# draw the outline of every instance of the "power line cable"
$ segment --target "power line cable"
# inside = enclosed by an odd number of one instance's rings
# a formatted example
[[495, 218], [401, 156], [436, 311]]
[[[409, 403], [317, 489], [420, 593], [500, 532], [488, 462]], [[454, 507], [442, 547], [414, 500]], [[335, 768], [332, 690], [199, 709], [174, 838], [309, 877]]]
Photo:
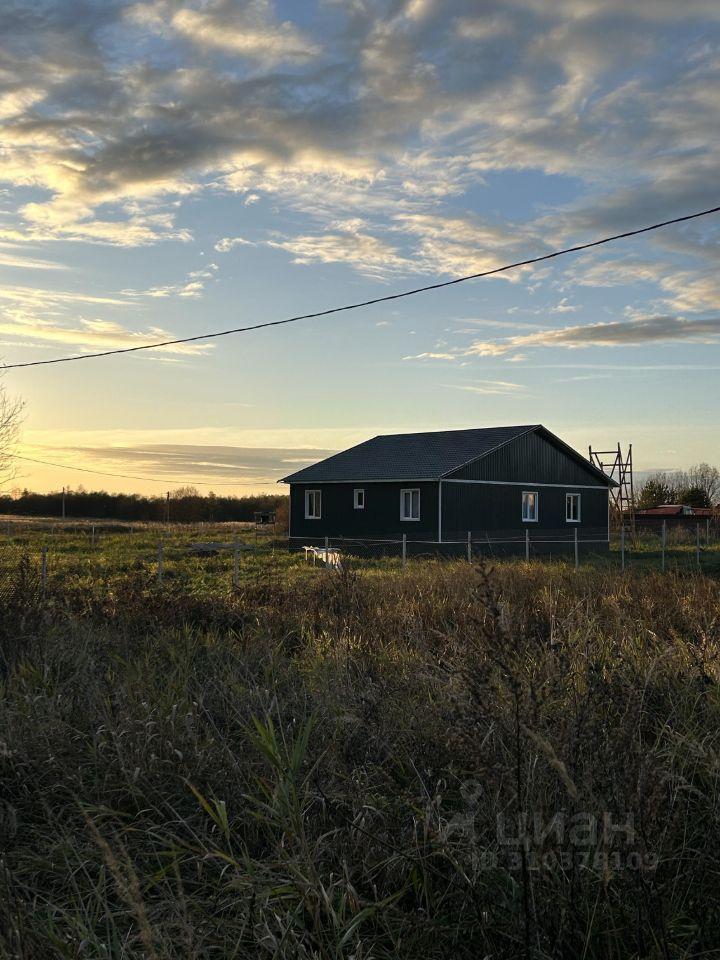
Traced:
[[156, 478], [145, 476], [137, 476], [90, 469], [14, 454], [6, 454], [14, 459], [26, 461], [62, 469], [118, 478], [167, 484], [178, 484], [182, 486], [192, 486], [201, 485], [213, 487], [218, 486], [235, 486], [242, 485], [267, 486], [277, 483], [277, 480], [244, 480], [232, 482], [187, 481], [174, 478]]
[[129, 347], [113, 349], [92, 353], [2, 365], [0, 369], [8, 370], [85, 360], [180, 345], [294, 323], [299, 321], [317, 318], [405, 298], [419, 294], [502, 273], [519, 267], [531, 265], [656, 230], [671, 225], [688, 221], [720, 212], [720, 205], [708, 209], [674, 218], [596, 240], [565, 248], [484, 271], [383, 296], [288, 318], [220, 331]]

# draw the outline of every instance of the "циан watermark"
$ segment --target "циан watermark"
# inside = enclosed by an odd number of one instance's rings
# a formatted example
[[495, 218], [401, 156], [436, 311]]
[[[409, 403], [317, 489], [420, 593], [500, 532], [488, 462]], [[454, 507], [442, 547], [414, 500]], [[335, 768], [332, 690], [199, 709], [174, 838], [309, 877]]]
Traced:
[[479, 869], [533, 870], [568, 870], [582, 868], [608, 875], [630, 870], [653, 871], [659, 859], [656, 854], [639, 848], [633, 815], [630, 811], [619, 815], [606, 811], [557, 811], [550, 816], [545, 812], [523, 810], [513, 813], [497, 813], [493, 830], [484, 813], [481, 802], [482, 785], [475, 781], [466, 781], [459, 790], [465, 808], [445, 823], [446, 837], [462, 838], [472, 846], [472, 857]]

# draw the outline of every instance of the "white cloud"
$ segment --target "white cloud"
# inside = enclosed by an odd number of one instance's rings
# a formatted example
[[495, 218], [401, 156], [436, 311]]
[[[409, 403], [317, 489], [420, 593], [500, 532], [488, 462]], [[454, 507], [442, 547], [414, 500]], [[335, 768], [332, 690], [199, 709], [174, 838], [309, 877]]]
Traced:
[[382, 278], [391, 273], [416, 269], [416, 264], [399, 253], [397, 249], [385, 240], [363, 232], [360, 222], [352, 221], [335, 225], [340, 229], [317, 235], [307, 235], [284, 239], [267, 241], [268, 246], [285, 250], [291, 254], [294, 262], [300, 264], [323, 263], [344, 263], [366, 275]]
[[36, 270], [62, 270], [66, 269], [63, 264], [56, 262], [9, 253], [5, 253], [0, 250], [0, 267], [5, 267]]
[[[156, 326], [143, 331], [135, 331], [115, 322], [99, 319], [80, 319], [72, 326], [27, 315], [7, 316], [0, 320], [0, 334], [23, 338], [25, 343], [35, 341], [34, 345], [51, 344], [61, 344], [78, 348], [81, 352], [140, 346], [171, 339], [177, 335]], [[191, 356], [205, 353], [212, 346], [207, 344], [179, 344], [158, 349], [157, 354], [167, 353]]]
[[[202, 294], [203, 281], [188, 280], [180, 284], [151, 288], [144, 291], [124, 290], [114, 295], [101, 296], [81, 290], [57, 290], [18, 285], [0, 285], [0, 335], [15, 338], [18, 345], [41, 347], [53, 344], [62, 344], [87, 351], [138, 346], [176, 338], [177, 334], [156, 325], [134, 330], [128, 324], [105, 318], [81, 316], [83, 310], [129, 310], [134, 308], [139, 300], [175, 296], [194, 299]], [[168, 359], [168, 355], [192, 356], [204, 353], [213, 345], [200, 343], [170, 346], [147, 355], [156, 359]]]
[[404, 360], [434, 360], [457, 361], [457, 353], [437, 351], [431, 351], [413, 355], [408, 355], [401, 358]]
[[577, 306], [570, 304], [567, 298], [563, 298], [559, 303], [549, 309], [549, 313], [562, 313], [577, 312]]
[[173, 28], [192, 43], [272, 64], [290, 61], [305, 61], [319, 54], [319, 45], [308, 39], [290, 22], [273, 22], [268, 3], [256, 0], [240, 8], [231, 2], [217, 2], [209, 4], [202, 10], [184, 8], [173, 14], [171, 22]]
[[446, 384], [444, 385], [451, 388], [481, 395], [488, 395], [509, 396], [522, 394], [526, 394], [527, 388], [523, 385], [511, 382], [497, 380], [476, 380], [471, 383], [465, 384]]
[[2, 285], [0, 289], [0, 300], [10, 301], [15, 304], [26, 307], [50, 307], [69, 304], [86, 304], [108, 306], [124, 306], [128, 302], [121, 296], [101, 296], [79, 291], [48, 290], [35, 287], [16, 285]]
[[656, 300], [660, 307], [680, 312], [704, 312], [714, 309], [720, 299], [720, 277], [715, 266], [714, 250], [702, 247], [693, 251], [698, 262], [693, 269], [680, 269], [665, 257], [654, 260], [612, 259], [593, 263], [588, 261], [569, 274], [571, 281], [581, 286], [598, 287], [608, 287], [640, 283], [649, 284], [657, 288]]
[[457, 18], [455, 22], [455, 30], [458, 37], [468, 41], [484, 41], [510, 34], [512, 30], [512, 20], [507, 16], [497, 14], [493, 16], [462, 16]]
[[215, 243], [214, 248], [217, 252], [226, 253], [228, 252], [237, 246], [255, 246], [252, 242], [240, 237], [226, 237], [219, 240]]
[[129, 290], [123, 292], [129, 296], [139, 298], [162, 299], [175, 296], [186, 298], [199, 298], [204, 290], [204, 282], [195, 280], [194, 281], [185, 283], [151, 287], [143, 291], [135, 291]]
[[[395, 219], [397, 230], [410, 236], [418, 243], [413, 257], [420, 269], [434, 273], [438, 272], [454, 276], [478, 273], [494, 269], [524, 256], [531, 242], [540, 253], [544, 248], [541, 239], [533, 234], [532, 228], [491, 223], [478, 217], [469, 215], [450, 217], [429, 213], [425, 214], [399, 214]], [[530, 268], [521, 268], [496, 276], [515, 283]]]
[[720, 344], [720, 318], [694, 319], [672, 316], [654, 316], [622, 321], [603, 322], [552, 329], [512, 337], [501, 340], [475, 341], [462, 353], [484, 357], [500, 357], [514, 350], [535, 347], [556, 347], [565, 348], [639, 346], [655, 343], [686, 342]]

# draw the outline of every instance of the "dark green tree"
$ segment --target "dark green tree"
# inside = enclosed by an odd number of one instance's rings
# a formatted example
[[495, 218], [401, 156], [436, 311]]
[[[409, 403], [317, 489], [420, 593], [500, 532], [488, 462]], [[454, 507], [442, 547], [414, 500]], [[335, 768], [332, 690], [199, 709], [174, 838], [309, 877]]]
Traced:
[[648, 478], [643, 485], [638, 496], [637, 505], [639, 509], [646, 509], [661, 506], [659, 505], [675, 502], [676, 495], [676, 491], [674, 487], [669, 481], [665, 474], [658, 474]]
[[712, 505], [706, 489], [699, 486], [689, 486], [678, 491], [678, 502], [685, 505], [693, 507], [709, 507]]

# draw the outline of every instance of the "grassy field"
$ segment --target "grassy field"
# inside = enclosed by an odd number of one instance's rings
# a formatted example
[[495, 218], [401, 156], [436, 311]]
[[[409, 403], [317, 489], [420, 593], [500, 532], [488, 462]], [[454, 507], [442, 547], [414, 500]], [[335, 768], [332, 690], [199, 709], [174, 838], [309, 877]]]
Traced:
[[[71, 520], [65, 521], [0, 517], [0, 595], [8, 589], [24, 563], [27, 576], [39, 576], [43, 548], [47, 551], [47, 584], [91, 588], [101, 591], [132, 573], [136, 581], [144, 576], [148, 586], [158, 580], [158, 549], [162, 547], [162, 583], [180, 579], [190, 592], [221, 592], [233, 584], [234, 544], [239, 545], [238, 580], [286, 574], [304, 562], [302, 554], [288, 555], [286, 541], [269, 527], [256, 530], [253, 524], [237, 523], [194, 525]], [[671, 530], [665, 552], [665, 571], [680, 573], [697, 571], [698, 563], [695, 531]], [[662, 569], [662, 547], [659, 533], [640, 533], [634, 542], [626, 541], [626, 567], [647, 572]], [[355, 570], [399, 570], [401, 566], [397, 544], [389, 550], [359, 547], [358, 555], [345, 557], [345, 566]], [[610, 552], [597, 551], [595, 543], [580, 546], [580, 564], [598, 570], [619, 570], [621, 565], [619, 534], [612, 533]], [[703, 526], [700, 538], [700, 569], [711, 576], [720, 575], [720, 531], [714, 529], [707, 535]], [[495, 561], [481, 537], [474, 543], [475, 558]], [[195, 550], [201, 543], [217, 548], [206, 554]], [[571, 545], [567, 546], [562, 562], [572, 563]], [[516, 546], [522, 555], [524, 548], [522, 542]]]
[[[707, 548], [697, 573], [693, 541], [675, 544], [664, 575], [648, 542], [622, 575], [615, 555], [587, 561], [577, 574], [568, 563], [507, 561], [495, 565], [395, 560], [349, 563], [341, 573], [309, 565], [246, 529], [172, 530], [165, 539], [162, 585], [157, 582], [158, 530], [103, 532], [93, 545], [89, 529], [52, 532], [27, 528], [0, 545], [2, 615], [0, 645], [0, 956], [11, 958], [385, 958], [706, 958], [720, 955], [720, 586], [717, 548]], [[203, 540], [231, 544], [236, 536], [254, 549], [243, 552], [234, 589], [232, 551], [195, 556], [190, 545]], [[38, 556], [48, 547], [47, 583], [41, 590]]]

